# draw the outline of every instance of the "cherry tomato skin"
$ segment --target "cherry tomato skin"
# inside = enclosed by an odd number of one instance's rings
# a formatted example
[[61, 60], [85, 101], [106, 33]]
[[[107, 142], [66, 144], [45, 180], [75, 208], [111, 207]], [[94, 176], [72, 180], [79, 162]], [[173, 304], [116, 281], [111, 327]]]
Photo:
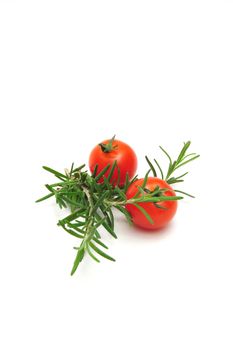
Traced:
[[[132, 204], [127, 204], [126, 208], [131, 215], [134, 224], [142, 228], [149, 230], [155, 230], [163, 227], [168, 224], [174, 216], [176, 212], [177, 208], [177, 200], [172, 201], [168, 201], [158, 202], [158, 204], [167, 209], [162, 209], [155, 206], [154, 202], [139, 203], [137, 204], [145, 209], [152, 219], [154, 223], [150, 223], [146, 217], [137, 207]], [[176, 194], [172, 188], [164, 180], [157, 178], [152, 177], [148, 177], [147, 183], [145, 187], [147, 189], [150, 191], [154, 191], [157, 185], [162, 189], [169, 189], [162, 194], [165, 196], [176, 196]], [[138, 191], [138, 187], [142, 186], [144, 179], [138, 179], [131, 185], [127, 191], [126, 195], [128, 199], [132, 198]]]
[[[110, 182], [114, 185], [117, 184], [118, 178], [119, 177], [119, 186], [122, 187], [125, 183], [126, 177], [128, 172], [129, 179], [132, 179], [136, 172], [137, 168], [137, 158], [135, 153], [133, 149], [127, 144], [123, 142], [115, 139], [112, 143], [113, 149], [108, 152], [104, 152], [99, 145], [95, 146], [90, 155], [89, 160], [89, 167], [92, 175], [94, 171], [97, 164], [97, 172], [98, 175], [109, 163], [110, 167], [104, 175], [104, 177], [107, 177], [110, 171], [111, 167], [116, 160], [117, 166], [114, 171]], [[102, 144], [106, 144], [110, 141], [108, 140], [102, 142]], [[104, 182], [103, 177], [98, 182]], [[118, 174], [118, 168], [119, 170], [119, 175]]]

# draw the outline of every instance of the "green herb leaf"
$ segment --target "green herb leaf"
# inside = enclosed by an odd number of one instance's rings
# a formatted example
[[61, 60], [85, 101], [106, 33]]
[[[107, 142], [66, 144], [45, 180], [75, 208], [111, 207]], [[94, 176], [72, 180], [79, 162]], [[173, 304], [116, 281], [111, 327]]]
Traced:
[[79, 246], [81, 247], [78, 250], [78, 252], [75, 259], [71, 273], [72, 276], [76, 271], [80, 263], [83, 259], [85, 252], [84, 247]]
[[154, 224], [154, 222], [152, 218], [151, 217], [143, 207], [136, 203], [133, 203], [134, 206], [143, 213], [143, 214], [151, 224]]
[[53, 169], [46, 166], [43, 166], [43, 169], [53, 174], [58, 178], [62, 180], [67, 179], [67, 176]]
[[149, 166], [152, 171], [154, 177], [157, 177], [157, 174], [155, 169], [153, 165], [147, 156], [145, 158]]
[[110, 164], [108, 164], [95, 178], [96, 181], [100, 180], [103, 175], [107, 172], [110, 167]]
[[103, 257], [109, 260], [114, 261], [116, 260], [110, 256], [97, 247], [93, 242], [89, 242], [91, 243], [89, 244], [92, 249], [97, 253]]

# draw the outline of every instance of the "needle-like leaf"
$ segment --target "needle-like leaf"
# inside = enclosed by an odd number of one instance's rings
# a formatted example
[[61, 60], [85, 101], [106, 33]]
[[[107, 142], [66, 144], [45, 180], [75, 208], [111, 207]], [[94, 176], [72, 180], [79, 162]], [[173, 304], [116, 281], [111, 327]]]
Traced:
[[143, 207], [136, 203], [132, 204], [140, 211], [141, 211], [141, 212], [147, 219], [151, 224], [154, 224], [154, 222], [152, 218], [151, 217]]
[[[114, 208], [120, 211], [131, 225], [133, 221], [127, 205], [133, 205], [145, 216], [149, 223], [153, 225], [154, 221], [147, 211], [147, 203], [153, 203], [154, 206], [162, 210], [167, 210], [163, 203], [169, 201], [174, 201], [181, 200], [183, 196], [166, 196], [168, 188], [161, 188], [157, 186], [151, 192], [147, 187], [149, 175], [152, 171], [153, 176], [157, 178], [157, 167], [162, 178], [169, 184], [181, 183], [187, 172], [177, 176], [173, 175], [176, 170], [199, 157], [199, 155], [192, 153], [187, 154], [191, 143], [188, 140], [183, 146], [176, 160], [173, 161], [167, 151], [160, 147], [163, 152], [169, 160], [168, 170], [165, 177], [161, 167], [155, 158], [153, 164], [146, 155], [146, 160], [150, 168], [144, 177], [142, 185], [138, 187], [137, 193], [132, 198], [128, 198], [128, 189], [134, 184], [137, 179], [137, 175], [131, 180], [127, 172], [124, 186], [120, 182], [121, 178], [120, 169], [116, 162], [101, 169], [96, 166], [92, 175], [88, 174], [83, 165], [76, 167], [72, 164], [70, 168], [65, 170], [64, 174], [46, 166], [42, 167], [61, 181], [45, 185], [49, 193], [37, 200], [37, 202], [41, 202], [54, 196], [57, 204], [62, 209], [70, 210], [71, 213], [67, 215], [58, 222], [58, 226], [62, 227], [64, 231], [78, 239], [81, 240], [79, 247], [75, 248], [77, 252], [71, 273], [72, 276], [87, 253], [94, 261], [99, 262], [98, 256], [101, 256], [109, 260], [116, 261], [102, 249], [108, 249], [102, 237], [101, 228], [104, 228], [112, 237], [117, 238], [114, 226]], [[106, 144], [101, 146], [106, 154], [110, 149], [115, 149], [114, 137]], [[183, 194], [192, 197], [194, 196], [180, 190], [176, 190], [177, 193]], [[112, 183], [113, 175], [115, 180], [116, 168], [118, 177], [114, 184]]]
[[78, 252], [75, 259], [71, 273], [72, 276], [76, 271], [80, 263], [83, 259], [84, 255], [85, 252], [84, 247], [80, 247], [78, 250]]
[[100, 249], [92, 242], [89, 243], [91, 244], [89, 244], [92, 249], [95, 250], [98, 254], [107, 259], [113, 261], [115, 261], [115, 259], [104, 252]]

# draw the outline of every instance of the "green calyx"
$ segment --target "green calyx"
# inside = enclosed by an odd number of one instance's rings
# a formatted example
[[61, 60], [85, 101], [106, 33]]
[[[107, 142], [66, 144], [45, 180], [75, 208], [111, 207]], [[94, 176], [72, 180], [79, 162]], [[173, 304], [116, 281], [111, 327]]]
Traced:
[[113, 146], [113, 143], [115, 139], [116, 135], [115, 135], [106, 143], [100, 143], [99, 146], [100, 146], [102, 151], [105, 153], [109, 153], [114, 150], [117, 149], [118, 146], [114, 145], [116, 146]]

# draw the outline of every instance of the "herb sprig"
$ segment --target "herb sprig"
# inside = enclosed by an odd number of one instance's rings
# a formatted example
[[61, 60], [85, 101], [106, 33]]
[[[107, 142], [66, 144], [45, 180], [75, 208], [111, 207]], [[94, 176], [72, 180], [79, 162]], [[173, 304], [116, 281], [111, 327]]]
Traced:
[[[59, 180], [51, 184], [46, 184], [45, 186], [49, 193], [35, 202], [41, 202], [55, 196], [56, 202], [61, 209], [66, 208], [70, 208], [70, 214], [62, 219], [58, 221], [58, 226], [62, 228], [69, 234], [80, 239], [80, 245], [74, 248], [77, 252], [71, 272], [72, 276], [87, 253], [95, 262], [100, 262], [99, 258], [101, 257], [115, 262], [115, 259], [106, 253], [108, 249], [101, 236], [103, 227], [112, 237], [117, 238], [114, 225], [114, 208], [121, 212], [130, 224], [132, 223], [131, 217], [125, 206], [128, 204], [133, 204], [144, 214], [149, 222], [153, 223], [152, 218], [140, 204], [144, 202], [152, 202], [157, 206], [162, 208], [158, 203], [165, 201], [182, 200], [182, 196], [173, 196], [169, 197], [162, 194], [165, 191], [156, 186], [153, 192], [146, 191], [146, 184], [150, 171], [157, 177], [157, 172], [151, 161], [146, 157], [148, 163], [150, 168], [146, 175], [142, 186], [133, 198], [127, 199], [126, 194], [128, 187], [137, 180], [137, 176], [131, 180], [127, 177], [123, 189], [116, 184], [112, 185], [111, 181], [114, 170], [117, 166], [116, 161], [112, 166], [108, 165], [97, 175], [97, 166], [93, 175], [89, 175], [85, 169], [85, 164], [75, 168], [73, 163], [69, 170], [67, 169], [62, 173], [44, 165], [43, 169], [52, 174]], [[165, 154], [169, 157], [169, 167], [165, 180], [170, 184], [184, 181], [180, 179], [187, 174], [186, 173], [176, 178], [171, 176], [179, 167], [198, 157], [197, 155], [191, 158], [186, 152], [191, 142], [185, 144], [176, 161], [172, 162], [170, 157], [165, 150], [161, 148]], [[161, 174], [162, 178], [164, 178], [162, 170], [156, 160], [154, 160]], [[110, 170], [108, 177], [102, 177]], [[100, 178], [104, 178], [103, 182], [99, 182]]]
[[[145, 158], [154, 176], [157, 177], [157, 171], [159, 170], [161, 178], [167, 182], [170, 185], [183, 182], [184, 180], [183, 178], [189, 173], [187, 172], [183, 173], [183, 174], [178, 176], [174, 176], [174, 172], [181, 167], [198, 158], [201, 156], [195, 153], [189, 153], [187, 154], [189, 148], [191, 144], [191, 141], [187, 141], [189, 142], [184, 142], [184, 144], [177, 158], [173, 162], [171, 157], [168, 153], [163, 147], [159, 146], [163, 153], [165, 154], [169, 161], [168, 168], [166, 175], [164, 177], [164, 172], [163, 172], [161, 167], [156, 159], [154, 159], [155, 165], [153, 165], [153, 164], [147, 156]], [[176, 189], [175, 192], [181, 193], [183, 194], [194, 198], [195, 197], [187, 193]], [[158, 169], [155, 168], [157, 167]]]

